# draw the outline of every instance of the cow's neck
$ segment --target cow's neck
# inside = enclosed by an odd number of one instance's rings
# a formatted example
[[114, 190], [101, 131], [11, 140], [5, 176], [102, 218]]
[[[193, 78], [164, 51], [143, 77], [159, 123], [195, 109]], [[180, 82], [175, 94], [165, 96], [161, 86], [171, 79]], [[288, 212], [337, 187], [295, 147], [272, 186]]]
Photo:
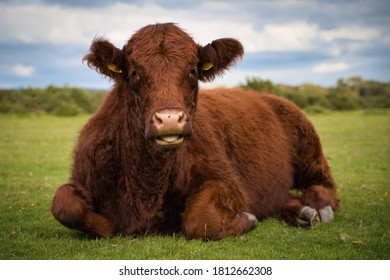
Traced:
[[142, 145], [144, 147], [137, 151], [137, 156], [129, 159], [131, 163], [130, 165], [129, 172], [126, 177], [127, 182], [127, 187], [132, 189], [131, 193], [134, 205], [138, 210], [140, 222], [146, 229], [152, 229], [165, 218], [165, 211], [164, 200], [166, 196], [170, 191], [174, 178], [172, 178], [176, 159], [175, 153], [155, 153], [150, 150], [148, 150], [146, 146]]
[[137, 193], [149, 195], [165, 192], [170, 182], [173, 168], [175, 164], [177, 151], [163, 151], [159, 150], [148, 140], [144, 137], [141, 124], [135, 122], [137, 116], [132, 116], [126, 119], [130, 120], [127, 126], [124, 139], [131, 139], [123, 143], [122, 156], [123, 166], [129, 166], [128, 170], [125, 170], [127, 179], [133, 183], [137, 189]]
[[154, 153], [143, 149], [140, 155], [142, 159], [136, 162], [134, 160], [136, 174], [131, 174], [138, 180], [138, 184], [144, 191], [148, 192], [156, 192], [156, 191], [160, 193], [165, 192], [170, 183], [173, 168], [175, 164], [176, 158], [174, 153], [169, 152], [169, 154], [163, 153]]

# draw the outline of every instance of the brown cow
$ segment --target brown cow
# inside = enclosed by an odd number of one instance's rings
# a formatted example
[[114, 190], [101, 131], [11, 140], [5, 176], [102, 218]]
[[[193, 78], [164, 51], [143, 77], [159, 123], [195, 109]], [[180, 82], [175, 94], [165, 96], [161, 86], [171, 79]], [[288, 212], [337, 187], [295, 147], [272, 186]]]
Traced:
[[[74, 154], [74, 162], [70, 181], [57, 189], [52, 204], [52, 212], [55, 218], [65, 226], [96, 236], [108, 238], [116, 234], [141, 235], [155, 232], [164, 233], [183, 231], [190, 238], [212, 240], [248, 232], [261, 219], [279, 214], [290, 225], [309, 226], [316, 220], [325, 222], [333, 220], [333, 212], [339, 205], [335, 186], [318, 137], [312, 125], [296, 106], [286, 100], [270, 95], [248, 92], [238, 89], [220, 89], [198, 92], [198, 80], [210, 81], [234, 64], [243, 54], [243, 46], [235, 39], [219, 39], [203, 47], [195, 43], [191, 37], [173, 23], [146, 26], [135, 33], [121, 51], [103, 38], [95, 39], [88, 54], [84, 58], [88, 65], [115, 81], [114, 87], [103, 104], [82, 130]], [[301, 195], [291, 195], [290, 189], [301, 189]]]

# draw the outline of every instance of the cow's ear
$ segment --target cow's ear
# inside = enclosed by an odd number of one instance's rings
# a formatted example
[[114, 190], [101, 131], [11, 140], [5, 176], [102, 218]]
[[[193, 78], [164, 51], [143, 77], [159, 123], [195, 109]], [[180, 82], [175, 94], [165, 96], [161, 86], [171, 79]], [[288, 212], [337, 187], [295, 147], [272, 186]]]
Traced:
[[238, 41], [234, 39], [228, 38], [221, 39], [215, 40], [213, 42], [205, 46], [200, 46], [198, 50], [199, 60], [199, 68], [200, 72], [199, 79], [203, 81], [212, 81], [216, 75], [222, 75], [225, 70], [232, 66], [236, 63], [238, 59], [242, 58], [244, 52], [242, 44]]
[[103, 38], [95, 38], [90, 48], [90, 52], [85, 56], [84, 55], [83, 61], [86, 61], [89, 67], [94, 68], [97, 72], [105, 75], [114, 79], [121, 78], [125, 69], [125, 61], [123, 51], [117, 48], [107, 40]]

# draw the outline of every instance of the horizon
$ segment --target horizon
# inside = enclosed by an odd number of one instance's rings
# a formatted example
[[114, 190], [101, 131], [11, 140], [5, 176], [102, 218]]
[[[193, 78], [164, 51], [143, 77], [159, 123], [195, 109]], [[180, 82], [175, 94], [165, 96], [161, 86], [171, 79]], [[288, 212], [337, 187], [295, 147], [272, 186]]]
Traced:
[[[289, 87], [296, 88], [304, 86], [314, 86], [319, 87], [325, 89], [329, 89], [336, 88], [339, 80], [345, 81], [354, 78], [361, 78], [363, 82], [372, 82], [384, 84], [390, 84], [390, 79], [387, 81], [382, 81], [371, 79], [366, 79], [360, 76], [351, 76], [349, 77], [341, 77], [335, 80], [334, 83], [328, 86], [314, 83], [307, 82], [299, 84], [294, 85], [286, 83], [278, 83], [271, 80], [265, 79], [261, 79], [261, 77], [248, 77], [242, 82], [236, 85], [232, 85], [228, 86], [224, 85], [215, 85], [211, 82], [207, 83], [199, 81], [199, 89], [203, 90], [204, 89], [211, 89], [221, 87], [233, 88], [238, 87], [242, 87], [246, 85], [249, 79], [254, 78], [263, 81], [267, 81], [271, 82], [274, 86], [284, 86]], [[59, 85], [55, 84], [48, 84], [44, 86], [32, 86], [8, 87], [9, 88], [4, 87], [0, 87], [0, 91], [12, 90], [42, 89], [42, 90], [46, 89], [50, 87], [63, 88], [71, 88], [82, 89], [88, 91], [111, 91], [114, 85], [113, 81], [109, 86], [100, 88], [90, 88], [81, 86], [77, 86], [70, 84]]]

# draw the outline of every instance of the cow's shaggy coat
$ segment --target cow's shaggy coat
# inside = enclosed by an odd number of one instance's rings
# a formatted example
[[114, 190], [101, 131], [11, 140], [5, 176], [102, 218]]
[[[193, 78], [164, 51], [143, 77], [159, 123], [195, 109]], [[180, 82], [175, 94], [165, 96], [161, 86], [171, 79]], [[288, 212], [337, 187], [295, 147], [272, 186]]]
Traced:
[[[234, 89], [198, 90], [198, 80], [209, 81], [234, 64], [243, 54], [242, 45], [235, 39], [220, 39], [202, 47], [175, 25], [170, 23], [146, 26], [133, 35], [121, 51], [103, 38], [96, 38], [84, 59], [92, 68], [116, 81], [114, 87], [102, 105], [82, 130], [74, 154], [74, 162], [70, 181], [57, 189], [52, 205], [52, 212], [55, 218], [67, 227], [80, 230], [95, 236], [110, 237], [116, 234], [139, 235], [156, 232], [167, 233], [182, 231], [190, 238], [215, 239], [244, 233], [251, 229], [258, 220], [278, 214], [291, 225], [309, 226], [315, 221], [331, 221], [339, 202], [336, 196], [336, 188], [315, 130], [311, 124], [295, 105], [279, 97]], [[289, 194], [292, 189], [301, 190], [302, 194]]]

